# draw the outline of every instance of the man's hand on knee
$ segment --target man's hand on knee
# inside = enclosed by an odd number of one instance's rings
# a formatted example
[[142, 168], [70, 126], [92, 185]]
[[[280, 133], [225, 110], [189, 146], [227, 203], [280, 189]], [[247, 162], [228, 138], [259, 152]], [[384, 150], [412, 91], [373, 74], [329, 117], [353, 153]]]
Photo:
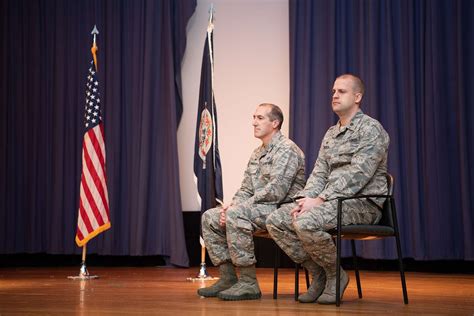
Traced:
[[220, 210], [220, 214], [219, 223], [221, 226], [225, 226], [226, 224], [226, 212], [233, 204], [232, 202], [228, 204], [224, 204]]
[[325, 202], [322, 198], [319, 197], [315, 198], [304, 197], [304, 198], [299, 199], [295, 202], [297, 202], [297, 207], [293, 208], [290, 214], [292, 215], [294, 219], [304, 213], [315, 207], [319, 206]]
[[301, 208], [299, 204], [298, 204], [290, 211], [290, 215], [294, 218], [292, 219], [295, 219], [301, 210]]

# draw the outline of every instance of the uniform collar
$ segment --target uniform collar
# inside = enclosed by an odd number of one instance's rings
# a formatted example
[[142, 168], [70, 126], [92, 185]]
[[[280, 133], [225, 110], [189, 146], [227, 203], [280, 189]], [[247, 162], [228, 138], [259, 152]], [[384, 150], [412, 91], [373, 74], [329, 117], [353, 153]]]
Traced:
[[336, 135], [338, 135], [340, 133], [344, 132], [348, 129], [352, 131], [355, 131], [359, 124], [361, 120], [364, 115], [363, 111], [360, 109], [359, 109], [348, 124], [341, 129], [340, 126], [340, 121], [337, 122], [336, 127]]
[[284, 137], [281, 132], [282, 131], [277, 131], [273, 136], [270, 142], [266, 147], [262, 144], [260, 147], [260, 153], [263, 154], [264, 154], [272, 150], [272, 148], [279, 144], [282, 140]]

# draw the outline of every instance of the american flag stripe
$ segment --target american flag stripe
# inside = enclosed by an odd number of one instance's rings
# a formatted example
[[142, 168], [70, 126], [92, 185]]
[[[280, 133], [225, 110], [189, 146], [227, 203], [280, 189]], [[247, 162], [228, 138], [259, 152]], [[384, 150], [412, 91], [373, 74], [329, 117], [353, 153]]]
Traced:
[[[92, 213], [95, 215], [92, 219], [94, 228], [103, 224], [108, 221], [108, 217], [106, 212], [108, 212], [108, 207], [104, 195], [104, 191], [100, 185], [101, 184], [90, 184], [91, 181], [95, 181], [92, 179], [97, 177], [91, 176], [88, 171], [84, 171], [84, 177], [86, 182], [85, 185], [85, 201], [89, 203], [88, 208], [86, 208], [88, 214]], [[95, 222], [99, 223], [96, 226]]]
[[[84, 217], [80, 215], [79, 214], [78, 221], [78, 226], [77, 233], [81, 240], [82, 239], [84, 238], [84, 235], [87, 235], [88, 230], [86, 226], [86, 224], [83, 220]], [[84, 209], [82, 205], [81, 205], [80, 206], [79, 212], [84, 212]], [[90, 223], [88, 223], [89, 225], [90, 227]], [[80, 205], [81, 203], [80, 201]]]
[[[94, 219], [98, 224], [99, 226], [103, 225], [104, 221], [101, 216], [99, 211], [99, 207], [103, 207], [103, 203], [102, 203], [98, 193], [95, 186], [94, 179], [90, 175], [88, 166], [83, 170], [83, 178], [84, 180], [83, 187], [85, 195], [85, 199], [84, 202], [88, 202], [90, 208], [85, 208], [87, 214], [90, 218], [95, 230], [95, 226]], [[86, 162], [87, 165], [90, 163]]]
[[[100, 128], [100, 124], [87, 132], [85, 136], [86, 144], [93, 147], [94, 152], [93, 153], [97, 156], [94, 158], [97, 158], [96, 162], [102, 169], [104, 165], [105, 167], [105, 158], [104, 156], [105, 154], [102, 147], [100, 143], [104, 144], [104, 140], [101, 134]], [[89, 149], [89, 152], [92, 153], [92, 150]]]
[[89, 221], [88, 217], [86, 215], [84, 207], [81, 204], [79, 211], [80, 212], [78, 222], [78, 227], [77, 232], [79, 233], [80, 232], [81, 239], [79, 240], [83, 241], [82, 240], [86, 238], [84, 237], [89, 235], [89, 232], [93, 232], [92, 225]]
[[[77, 225], [81, 227], [80, 231], [84, 234], [83, 235], [87, 236], [88, 233], [93, 231], [94, 230], [93, 225], [90, 220], [90, 218], [87, 214], [86, 208], [90, 209], [89, 205], [86, 198], [83, 198], [83, 189], [81, 184], [81, 192], [80, 207], [79, 211], [80, 211], [79, 221], [82, 225]], [[95, 224], [96, 228], [98, 226], [96, 222]], [[88, 204], [85, 207], [84, 203]]]
[[84, 176], [83, 177], [84, 181], [82, 184], [83, 194], [81, 197], [85, 213], [84, 214], [86, 217], [85, 219], [89, 220], [90, 224], [90, 229], [88, 226], [88, 230], [94, 230], [98, 227], [103, 223], [102, 219], [100, 218], [101, 222], [99, 225], [99, 214], [97, 206], [93, 198]]
[[[105, 183], [105, 171], [102, 166], [98, 160], [97, 150], [96, 146], [92, 147], [94, 146], [86, 140], [85, 143], [85, 157], [88, 157], [90, 159], [86, 159], [87, 168], [84, 169], [84, 173], [86, 177], [86, 180], [89, 184], [89, 188], [97, 204], [99, 211], [104, 210], [108, 211], [107, 194]], [[101, 214], [102, 217], [107, 215], [105, 214]], [[95, 185], [90, 185], [93, 181]], [[104, 219], [105, 222], [107, 219]]]
[[84, 238], [84, 236], [80, 230], [78, 228], [77, 232], [77, 236], [76, 236], [79, 240], [83, 240]]
[[91, 62], [87, 79], [86, 89], [85, 124], [85, 130], [82, 149], [82, 170], [80, 188], [79, 214], [77, 223], [76, 242], [79, 246], [83, 246], [92, 238], [111, 227], [109, 214], [108, 193], [106, 182], [106, 175], [105, 158], [106, 156], [104, 130], [100, 102], [99, 85], [93, 63]]
[[[85, 159], [83, 165], [83, 173], [81, 183], [80, 205], [78, 225], [78, 229], [84, 237], [80, 239], [77, 234], [76, 242], [81, 246], [88, 242], [87, 241], [96, 236], [100, 232], [109, 228], [110, 224], [107, 216], [106, 221], [103, 220], [93, 195], [90, 190], [90, 187], [95, 187], [94, 182], [89, 174], [87, 164], [88, 166], [87, 159]], [[82, 221], [85, 227], [81, 227], [80, 222]], [[100, 197], [97, 201], [102, 199]], [[87, 180], [88, 177], [91, 180]], [[102, 207], [103, 203], [101, 203]]]
[[93, 150], [97, 155], [98, 161], [95, 165], [95, 169], [102, 184], [101, 188], [105, 191], [105, 204], [108, 211], [108, 198], [106, 182], [105, 161], [105, 151], [102, 124], [99, 125], [93, 128], [87, 135], [90, 139], [93, 145], [93, 149], [88, 145], [88, 150], [90, 154]]
[[104, 135], [103, 124], [101, 124], [100, 123], [99, 128], [94, 128], [93, 130], [96, 138], [97, 138], [100, 149], [101, 158], [102, 158], [101, 162], [103, 162], [103, 166], [105, 166], [105, 159], [106, 155], [105, 150], [105, 146]]

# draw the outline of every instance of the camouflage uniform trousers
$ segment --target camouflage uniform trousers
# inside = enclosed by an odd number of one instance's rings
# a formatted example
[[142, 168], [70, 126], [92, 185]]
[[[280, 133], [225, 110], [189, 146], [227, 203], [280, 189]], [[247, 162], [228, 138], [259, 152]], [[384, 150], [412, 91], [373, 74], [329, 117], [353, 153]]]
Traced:
[[226, 225], [222, 227], [219, 223], [220, 213], [220, 208], [213, 208], [206, 211], [202, 217], [202, 232], [204, 241], [210, 258], [214, 265], [218, 266], [223, 263], [231, 261], [236, 266], [248, 266], [256, 263], [254, 248], [253, 233], [266, 232], [266, 219], [269, 214], [276, 210], [276, 205], [251, 204], [249, 205], [234, 205], [229, 208], [226, 213]]
[[[268, 231], [274, 240], [287, 255], [296, 263], [302, 263], [311, 259], [320, 266], [327, 272], [332, 272], [335, 270], [336, 258], [336, 249], [335, 244], [331, 236], [327, 231], [336, 227], [337, 221], [337, 200], [333, 200], [324, 203], [300, 215], [294, 220], [290, 214], [291, 209], [295, 207], [296, 203], [285, 204], [269, 216], [266, 223]], [[376, 223], [380, 220], [381, 214], [380, 209], [365, 201], [350, 200], [343, 202], [343, 210], [342, 225], [355, 224], [371, 224]]]

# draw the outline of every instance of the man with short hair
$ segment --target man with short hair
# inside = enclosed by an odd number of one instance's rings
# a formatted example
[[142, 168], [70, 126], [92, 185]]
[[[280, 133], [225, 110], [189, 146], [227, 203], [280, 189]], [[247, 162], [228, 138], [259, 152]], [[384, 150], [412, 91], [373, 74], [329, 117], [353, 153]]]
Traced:
[[[325, 135], [313, 170], [304, 189], [295, 195], [296, 203], [286, 205], [271, 214], [267, 219], [267, 229], [274, 240], [295, 262], [300, 263], [311, 273], [313, 280], [307, 293], [300, 295], [298, 300], [304, 303], [316, 301], [321, 304], [334, 304], [336, 300], [336, 248], [331, 236], [327, 231], [336, 227], [337, 215], [337, 198], [366, 194], [387, 194], [386, 178], [389, 137], [387, 133], [378, 121], [364, 114], [359, 107], [364, 93], [364, 86], [361, 79], [351, 74], [345, 74], [335, 80], [332, 93], [332, 108], [339, 118], [338, 123], [330, 128]], [[381, 214], [380, 209], [384, 199], [373, 199], [371, 200], [348, 200], [343, 203], [342, 225], [355, 224], [375, 224], [380, 220]], [[341, 298], [349, 282], [349, 278], [345, 271], [341, 269]]]
[[[224, 300], [242, 300], [257, 299], [261, 297], [261, 292], [256, 277], [253, 234], [266, 231], [265, 223], [267, 216], [277, 209], [278, 204], [292, 201], [290, 197], [301, 191], [305, 184], [304, 163], [304, 155], [297, 145], [281, 134], [280, 129], [283, 122], [283, 115], [279, 107], [272, 104], [265, 103], [258, 106], [253, 117], [254, 136], [262, 141], [262, 145], [255, 149], [248, 163], [241, 186], [233, 198], [231, 203], [223, 206], [207, 210], [202, 217], [202, 232], [204, 241], [210, 257], [214, 265], [219, 266], [220, 278], [216, 283], [209, 287], [199, 289], [198, 294], [205, 297], [218, 297]], [[240, 267], [240, 277], [238, 280], [234, 267]]]

